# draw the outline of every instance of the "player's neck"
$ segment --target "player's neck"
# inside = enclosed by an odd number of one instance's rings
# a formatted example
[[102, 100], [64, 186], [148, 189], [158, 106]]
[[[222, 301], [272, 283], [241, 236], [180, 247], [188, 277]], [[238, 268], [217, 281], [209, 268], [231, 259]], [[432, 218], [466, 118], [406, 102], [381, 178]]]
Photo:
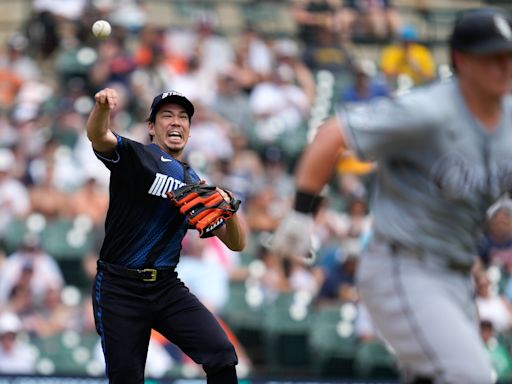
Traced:
[[465, 82], [460, 81], [460, 89], [467, 107], [471, 113], [482, 125], [487, 131], [493, 131], [496, 127], [501, 117], [502, 97], [494, 95], [487, 94]]

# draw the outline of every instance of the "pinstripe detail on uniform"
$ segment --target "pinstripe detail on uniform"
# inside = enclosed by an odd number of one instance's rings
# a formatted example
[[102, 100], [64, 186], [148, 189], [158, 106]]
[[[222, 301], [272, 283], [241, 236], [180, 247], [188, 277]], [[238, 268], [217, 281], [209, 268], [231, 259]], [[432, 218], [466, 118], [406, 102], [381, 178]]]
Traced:
[[105, 351], [106, 346], [105, 345], [105, 341], [103, 323], [101, 306], [100, 301], [101, 303], [101, 288], [103, 280], [103, 272], [99, 271], [97, 275], [95, 283], [95, 292], [94, 299], [97, 305], [97, 308], [94, 314], [96, 318], [98, 332], [100, 336], [103, 352], [105, 359], [105, 369], [106, 375], [108, 372], [108, 363]]
[[414, 313], [406, 295], [406, 289], [402, 283], [402, 276], [403, 276], [400, 263], [400, 258], [392, 254], [391, 260], [392, 266], [391, 267], [396, 294], [403, 312], [403, 317], [410, 327], [412, 335], [415, 337], [418, 344], [432, 364], [436, 373], [436, 378], [442, 376], [442, 370], [439, 358], [429, 344], [427, 338], [424, 334], [414, 315]]

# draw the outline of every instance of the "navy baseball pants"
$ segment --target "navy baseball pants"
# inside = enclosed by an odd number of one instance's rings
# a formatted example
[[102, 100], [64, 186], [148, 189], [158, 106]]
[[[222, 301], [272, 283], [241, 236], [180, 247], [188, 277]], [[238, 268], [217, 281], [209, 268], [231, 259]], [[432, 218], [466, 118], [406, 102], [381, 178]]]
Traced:
[[98, 262], [98, 270], [93, 288], [92, 296], [96, 328], [101, 339], [109, 382], [115, 384], [142, 384], [144, 380], [144, 371], [151, 330], [154, 329], [176, 345], [197, 363], [202, 365], [207, 375], [207, 384], [226, 384], [237, 383], [235, 367], [238, 361], [234, 348], [216, 319], [179, 279], [174, 269], [158, 270], [155, 281], [146, 281], [142, 279], [152, 280], [152, 276], [140, 274], [135, 270], [128, 270], [124, 267]]

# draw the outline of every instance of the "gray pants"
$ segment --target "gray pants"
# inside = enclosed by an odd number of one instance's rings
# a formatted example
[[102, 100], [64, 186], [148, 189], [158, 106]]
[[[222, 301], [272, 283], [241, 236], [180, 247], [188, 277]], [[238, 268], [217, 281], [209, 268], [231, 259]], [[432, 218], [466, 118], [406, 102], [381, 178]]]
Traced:
[[480, 336], [476, 308], [473, 297], [473, 287], [469, 274], [463, 274], [435, 264], [422, 261], [409, 251], [402, 248], [397, 250], [382, 242], [377, 242], [372, 244], [366, 254], [362, 256], [358, 271], [358, 285], [364, 303], [377, 330], [393, 349], [397, 355], [401, 370], [406, 381], [416, 376], [431, 377], [435, 383], [452, 384], [493, 384], [491, 363]]

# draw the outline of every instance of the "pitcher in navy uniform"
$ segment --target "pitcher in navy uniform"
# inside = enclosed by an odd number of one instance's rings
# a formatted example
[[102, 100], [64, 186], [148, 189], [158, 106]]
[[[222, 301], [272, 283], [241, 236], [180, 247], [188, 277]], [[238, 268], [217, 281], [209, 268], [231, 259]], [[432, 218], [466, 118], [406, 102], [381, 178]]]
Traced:
[[[165, 92], [154, 97], [147, 123], [151, 144], [145, 145], [112, 132], [109, 127], [111, 111], [117, 107], [117, 92], [106, 87], [95, 95], [95, 104], [87, 123], [87, 134], [96, 155], [110, 171], [110, 202], [105, 225], [105, 236], [98, 262], [98, 268], [92, 295], [96, 328], [101, 338], [109, 383], [144, 383], [144, 372], [151, 329], [155, 329], [179, 347], [205, 370], [208, 384], [224, 384], [237, 383], [236, 369], [237, 358], [234, 348], [213, 315], [209, 312], [178, 278], [175, 268], [179, 260], [182, 240], [188, 227], [184, 217], [167, 199], [166, 192], [176, 189], [185, 184], [199, 181], [198, 175], [180, 159], [189, 137], [191, 120], [195, 108], [187, 98], [176, 92]], [[245, 247], [246, 233], [241, 220], [236, 214], [213, 233], [231, 250], [240, 251]], [[228, 193], [220, 192], [228, 199]]]

